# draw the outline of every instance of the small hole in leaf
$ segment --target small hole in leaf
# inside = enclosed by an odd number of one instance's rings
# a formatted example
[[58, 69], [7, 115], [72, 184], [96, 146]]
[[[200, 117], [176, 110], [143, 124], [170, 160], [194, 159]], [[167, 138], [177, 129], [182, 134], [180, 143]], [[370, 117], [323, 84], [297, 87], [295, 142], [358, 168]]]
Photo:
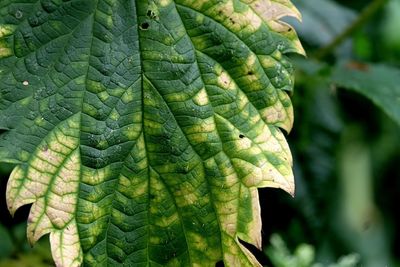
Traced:
[[149, 27], [150, 26], [148, 22], [145, 22], [140, 25], [140, 29], [145, 30], [147, 30]]
[[247, 75], [248, 74], [249, 75], [253, 75], [255, 73], [252, 71], [248, 71]]
[[239, 138], [241, 138], [241, 139], [245, 137], [242, 133], [241, 135], [240, 133]]
[[215, 266], [218, 267], [224, 267], [225, 266], [223, 260], [222, 260], [218, 262], [217, 262]]
[[146, 14], [147, 17], [151, 19], [156, 19], [157, 17], [157, 16], [154, 11], [150, 10], [148, 10]]

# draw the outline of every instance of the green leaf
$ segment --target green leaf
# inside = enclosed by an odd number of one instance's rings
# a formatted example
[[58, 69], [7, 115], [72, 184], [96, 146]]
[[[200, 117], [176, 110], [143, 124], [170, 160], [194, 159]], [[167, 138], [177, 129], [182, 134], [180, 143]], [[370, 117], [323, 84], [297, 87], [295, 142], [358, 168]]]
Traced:
[[356, 13], [352, 10], [331, 0], [295, 0], [293, 1], [303, 15], [303, 19], [302, 23], [289, 19], [295, 26], [301, 38], [313, 45], [322, 46], [326, 45], [332, 41], [337, 35], [343, 32], [356, 17]]
[[14, 248], [14, 246], [12, 240], [8, 231], [7, 228], [0, 224], [0, 234], [1, 238], [0, 247], [0, 260], [5, 257], [9, 256], [12, 252]]
[[8, 182], [7, 199], [12, 214], [22, 205], [33, 203], [28, 220], [28, 240], [33, 243], [49, 232], [53, 258], [57, 266], [121, 266], [213, 266], [222, 259], [226, 266], [260, 266], [254, 256], [240, 243], [240, 239], [261, 248], [261, 221], [257, 187], [277, 187], [294, 194], [291, 154], [280, 128], [290, 132], [293, 121], [292, 105], [287, 92], [293, 88], [292, 68], [284, 54], [291, 52], [304, 53], [293, 29], [278, 19], [284, 16], [300, 16], [289, 0], [251, 0], [204, 1], [46, 0], [4, 0], [0, 5], [0, 128], [8, 130], [0, 138], [0, 160], [17, 164]]
[[359, 93], [370, 99], [373, 103], [383, 110], [386, 114], [399, 124], [400, 124], [400, 70], [391, 66], [379, 64], [367, 64], [355, 62], [343, 62], [334, 67], [332, 75], [332, 81], [339, 86]]

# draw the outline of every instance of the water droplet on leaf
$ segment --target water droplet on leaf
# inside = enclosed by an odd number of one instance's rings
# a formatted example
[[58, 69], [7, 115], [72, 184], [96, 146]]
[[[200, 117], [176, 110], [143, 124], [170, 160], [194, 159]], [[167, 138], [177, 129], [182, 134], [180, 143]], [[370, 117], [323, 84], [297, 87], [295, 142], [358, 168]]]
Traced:
[[22, 12], [19, 10], [18, 9], [15, 13], [15, 18], [20, 19], [23, 17], [23, 12]]
[[279, 51], [283, 51], [285, 48], [285, 46], [283, 42], [279, 42], [277, 46], [277, 48]]
[[29, 24], [33, 27], [38, 26], [39, 22], [39, 19], [35, 16], [31, 16], [33, 17], [29, 17], [28, 20]]

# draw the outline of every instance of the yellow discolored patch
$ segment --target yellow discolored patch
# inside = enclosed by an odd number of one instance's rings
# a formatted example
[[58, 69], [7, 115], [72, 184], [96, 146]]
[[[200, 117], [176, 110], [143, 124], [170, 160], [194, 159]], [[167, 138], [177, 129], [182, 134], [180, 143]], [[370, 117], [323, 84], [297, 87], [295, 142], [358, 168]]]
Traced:
[[202, 24], [204, 22], [205, 18], [205, 16], [201, 14], [198, 14], [196, 17], [196, 21], [198, 24]]
[[177, 212], [176, 212], [169, 216], [165, 216], [159, 217], [160, 218], [156, 221], [155, 221], [154, 225], [164, 228], [169, 227], [179, 222], [179, 216]]
[[207, 105], [209, 102], [208, 96], [205, 88], [203, 88], [194, 96], [193, 101], [196, 105], [203, 106]]
[[[65, 157], [66, 156], [50, 149], [49, 148], [47, 145], [44, 145], [43, 147], [39, 149], [38, 153], [36, 155], [37, 159], [39, 159], [42, 161], [47, 162], [53, 166], [58, 166], [64, 161]], [[34, 161], [33, 163], [32, 161], [32, 166], [35, 167]], [[53, 147], [58, 147], [54, 145], [54, 141], [53, 143]], [[51, 169], [47, 170], [50, 171], [51, 171]]]
[[246, 60], [246, 64], [249, 69], [251, 69], [255, 68], [255, 64], [257, 60], [257, 56], [253, 53], [251, 53]]
[[108, 14], [104, 13], [101, 9], [97, 9], [95, 13], [96, 19], [96, 21], [100, 21], [102, 25], [106, 27], [108, 29], [112, 29], [113, 25], [114, 25], [113, 21], [113, 17]]
[[50, 234], [51, 250], [53, 258], [57, 267], [65, 266], [76, 267], [80, 266], [83, 260], [83, 254], [80, 245], [78, 231], [77, 226], [75, 220], [73, 220], [62, 230], [55, 231]]
[[157, 245], [162, 243], [163, 241], [160, 237], [156, 236], [152, 236], [154, 235], [150, 236], [149, 241], [150, 245], [151, 244]]
[[13, 50], [10, 48], [8, 46], [6, 42], [0, 39], [0, 58], [3, 58], [11, 56], [13, 54]]
[[12, 212], [24, 204], [33, 203], [28, 220], [28, 240], [32, 244], [45, 234], [50, 233], [51, 238], [65, 236], [51, 241], [53, 256], [58, 266], [78, 266], [82, 260], [82, 256], [76, 224], [73, 219], [77, 201], [77, 192], [79, 187], [80, 171], [81, 165], [78, 146], [79, 128], [73, 126], [79, 126], [79, 116], [75, 115], [57, 126], [46, 136], [33, 154], [28, 159], [26, 168], [16, 167], [12, 174], [7, 189], [7, 199], [8, 207]]
[[[185, 133], [189, 135], [190, 134], [197, 134], [201, 135], [202, 133], [206, 134], [215, 131], [216, 127], [213, 117], [209, 117], [207, 118], [202, 120], [201, 123], [195, 124], [189, 127], [186, 127], [185, 129]], [[192, 138], [197, 138], [194, 136], [192, 136]]]
[[[130, 125], [122, 129], [122, 134], [128, 138], [128, 140], [137, 140], [139, 136], [141, 128], [141, 125], [137, 124], [133, 125]], [[138, 115], [134, 115], [138, 117], [137, 119], [139, 120], [141, 119], [141, 115], [139, 112]], [[142, 146], [142, 144], [140, 144], [138, 145]]]
[[107, 91], [103, 91], [97, 94], [97, 95], [102, 102], [105, 102], [110, 96]]
[[275, 125], [279, 127], [280, 127], [288, 132], [292, 129], [293, 123], [293, 109], [292, 107], [284, 108], [281, 101], [277, 101], [275, 104], [260, 111], [260, 113], [264, 120], [269, 124]]
[[115, 121], [116, 121], [120, 118], [120, 114], [118, 113], [116, 109], [113, 109], [110, 114], [109, 118]]
[[173, 2], [170, 0], [158, 0], [159, 4], [163, 7], [165, 7], [171, 4]]
[[207, 240], [202, 236], [196, 233], [192, 232], [187, 232], [186, 234], [188, 239], [190, 239], [192, 243], [193, 247], [194, 248], [200, 251], [205, 251], [207, 248]]
[[164, 44], [170, 46], [174, 44], [175, 40], [169, 36], [166, 36], [163, 41]]
[[266, 55], [262, 55], [258, 56], [260, 60], [262, 67], [266, 69], [270, 68], [274, 68], [278, 62], [274, 57]]
[[82, 182], [86, 183], [86, 184], [94, 186], [102, 183], [105, 181], [106, 177], [109, 177], [111, 171], [109, 166], [99, 169], [94, 169], [86, 168], [82, 169]]
[[121, 101], [125, 104], [126, 104], [133, 101], [134, 99], [134, 94], [132, 89], [130, 88], [129, 88], [126, 90], [125, 91], [121, 97]]
[[103, 84], [97, 81], [89, 80], [86, 81], [87, 85], [87, 89], [91, 92], [98, 94], [102, 93], [102, 92], [106, 91], [106, 89]]
[[[119, 179], [119, 183], [121, 192], [123, 192], [128, 195], [138, 196], [142, 196], [147, 195], [149, 190], [148, 189], [149, 186], [147, 182], [143, 182], [143, 179], [134, 175], [130, 178], [124, 177], [126, 176], [121, 175]], [[146, 166], [147, 168], [147, 163]]]
[[30, 153], [24, 150], [23, 150], [18, 154], [18, 158], [22, 161], [28, 161], [29, 157], [30, 157]]
[[301, 20], [301, 15], [300, 13], [289, 0], [240, 0], [250, 5], [255, 12], [262, 18], [266, 21], [277, 20], [283, 17], [288, 16], [294, 17]]
[[176, 92], [178, 93], [174, 93], [166, 94], [164, 97], [167, 102], [183, 102], [189, 99], [189, 95], [188, 95], [183, 92]]
[[252, 33], [253, 32], [257, 31], [260, 26], [261, 26], [262, 22], [262, 21], [259, 16], [250, 9], [244, 13], [244, 17], [246, 18], [248, 24], [251, 29]]
[[222, 71], [218, 77], [218, 84], [221, 88], [225, 89], [229, 89], [230, 90], [235, 89], [235, 84], [229, 75], [226, 71]]
[[185, 192], [182, 196], [177, 198], [177, 205], [180, 207], [189, 206], [193, 205], [199, 201], [199, 197], [197, 196], [195, 192]]
[[182, 0], [184, 1], [180, 1], [183, 5], [188, 6], [189, 6], [194, 9], [197, 10], [202, 10], [203, 6], [209, 1], [205, 0]]
[[4, 24], [0, 25], [0, 38], [2, 38], [10, 35], [14, 33], [15, 29], [17, 28], [16, 25], [8, 24]]
[[46, 122], [44, 118], [39, 116], [40, 117], [37, 117], [34, 121], [37, 126], [43, 126], [47, 123]]

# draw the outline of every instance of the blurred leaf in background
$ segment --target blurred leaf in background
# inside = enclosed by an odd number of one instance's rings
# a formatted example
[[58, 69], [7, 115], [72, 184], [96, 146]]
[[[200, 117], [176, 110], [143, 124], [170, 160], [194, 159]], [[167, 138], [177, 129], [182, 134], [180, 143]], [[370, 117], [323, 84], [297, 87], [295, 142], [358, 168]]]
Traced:
[[282, 238], [279, 235], [275, 234], [271, 236], [270, 243], [272, 244], [266, 248], [266, 253], [271, 260], [273, 266], [278, 267], [355, 267], [359, 262], [359, 256], [356, 254], [352, 254], [345, 256], [340, 257], [337, 263], [324, 264], [315, 262], [315, 251], [314, 247], [308, 244], [301, 244], [297, 246], [293, 253], [290, 252]]
[[332, 82], [341, 87], [355, 91], [368, 98], [394, 120], [400, 125], [400, 85], [399, 81], [400, 73], [400, 69], [381, 64], [366, 64], [353, 61], [342, 62], [334, 66], [332, 76]]
[[[302, 22], [299, 22], [288, 17], [288, 19], [292, 25], [296, 28], [304, 43], [312, 47], [319, 47], [327, 45], [335, 39], [335, 37], [345, 30], [347, 26], [355, 20], [357, 16], [356, 12], [331, 0], [309, 0], [305, 1], [301, 0], [294, 1], [294, 3], [298, 8], [302, 15]], [[344, 55], [349, 54], [351, 47], [351, 41], [348, 40], [342, 44], [339, 55], [343, 56]]]
[[[310, 244], [304, 248], [308, 255], [316, 255], [312, 262], [320, 262], [319, 266], [328, 266], [343, 255], [358, 255], [358, 261], [348, 266], [400, 266], [400, 230], [400, 220], [397, 210], [397, 197], [400, 193], [400, 119], [400, 45], [398, 32], [400, 13], [400, 0], [346, 1], [295, 1], [303, 15], [303, 24], [296, 25], [309, 58], [295, 58], [296, 74], [296, 86], [293, 98], [296, 115], [294, 130], [288, 137], [293, 151], [297, 193], [293, 200], [278, 194], [264, 198], [267, 202], [265, 213], [275, 213], [274, 218], [264, 226], [265, 238], [269, 238], [273, 233], [277, 233], [286, 241], [285, 249], [273, 238], [270, 243], [275, 252], [266, 249], [270, 266], [314, 266], [300, 264], [296, 248], [303, 244]], [[346, 264], [346, 258], [336, 264]], [[290, 221], [275, 219], [280, 216]], [[288, 251], [295, 251], [293, 255]]]
[[380, 37], [381, 37], [383, 45], [381, 49], [384, 59], [390, 62], [395, 62], [399, 63], [400, 57], [400, 36], [399, 32], [400, 18], [400, 0], [390, 0], [388, 4], [386, 5], [383, 18], [380, 29], [381, 31]]

